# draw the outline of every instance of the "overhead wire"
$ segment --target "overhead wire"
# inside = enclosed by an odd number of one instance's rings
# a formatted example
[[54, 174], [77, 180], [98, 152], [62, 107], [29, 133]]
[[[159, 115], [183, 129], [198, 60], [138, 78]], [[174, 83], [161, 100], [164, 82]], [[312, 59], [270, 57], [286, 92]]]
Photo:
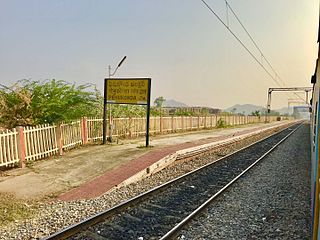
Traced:
[[240, 19], [231, 6], [227, 0], [225, 0], [226, 5], [230, 10], [235, 17], [238, 22], [246, 33], [250, 39], [261, 55], [261, 58], [264, 59], [269, 66], [275, 74], [275, 76], [279, 78], [283, 84], [285, 84], [283, 80], [279, 77], [279, 75], [273, 67], [260, 48], [252, 36], [246, 28]]
[[[259, 61], [257, 57], [254, 54], [245, 44], [231, 29], [229, 23], [229, 16], [228, 14], [227, 16], [227, 25], [219, 16], [208, 4], [205, 0], [201, 0], [202, 2], [209, 10], [219, 21], [231, 34], [240, 44], [249, 54], [258, 64], [267, 74], [278, 86], [282, 87], [281, 84], [285, 85], [284, 81], [280, 78], [279, 74], [275, 71], [274, 67], [272, 66], [270, 62], [265, 56], [260, 48], [249, 32], [239, 18], [228, 2], [225, 0], [226, 6], [226, 7], [230, 9], [233, 14], [236, 18], [239, 23], [247, 34], [255, 46], [258, 50], [260, 54], [262, 59], [266, 59], [265, 60], [275, 75], [276, 77], [274, 77], [270, 71], [264, 66], [262, 61]], [[295, 93], [295, 95], [302, 99], [299, 95]], [[282, 83], [282, 84], [276, 79], [278, 78]], [[227, 9], [227, 15], [228, 11]]]
[[250, 50], [242, 41], [225, 23], [224, 22], [215, 12], [206, 2], [205, 0], [201, 0], [203, 3], [216, 17], [233, 36], [251, 56], [264, 70], [280, 87], [280, 84], [277, 79], [276, 80], [273, 76], [257, 58]]
[[[286, 84], [284, 80], [283, 80], [275, 69], [262, 51], [261, 49], [256, 42], [253, 37], [249, 32], [240, 19], [229, 3], [228, 0], [225, 0], [226, 5], [227, 9], [228, 7], [236, 19], [248, 36], [261, 55], [261, 59], [264, 59], [275, 75], [275, 78], [278, 78], [282, 83], [285, 88], [286, 86]], [[302, 100], [304, 100], [303, 98], [296, 93], [292, 93]]]

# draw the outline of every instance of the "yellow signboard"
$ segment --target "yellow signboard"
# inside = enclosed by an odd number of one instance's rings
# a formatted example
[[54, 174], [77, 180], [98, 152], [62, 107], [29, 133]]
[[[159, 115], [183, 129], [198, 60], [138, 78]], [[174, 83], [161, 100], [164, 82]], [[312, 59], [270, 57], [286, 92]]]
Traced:
[[148, 103], [149, 85], [150, 79], [106, 79], [107, 93], [107, 103], [124, 104], [136, 104], [145, 105]]

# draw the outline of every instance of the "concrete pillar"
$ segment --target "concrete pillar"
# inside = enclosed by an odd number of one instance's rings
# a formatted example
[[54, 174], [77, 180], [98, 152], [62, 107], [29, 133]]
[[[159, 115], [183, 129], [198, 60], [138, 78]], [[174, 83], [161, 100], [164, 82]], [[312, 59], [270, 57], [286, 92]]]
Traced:
[[184, 130], [184, 116], [181, 116], [181, 126], [183, 132]]
[[174, 128], [174, 118], [172, 115], [171, 120], [171, 132], [173, 133], [175, 129]]
[[63, 144], [62, 133], [62, 129], [61, 124], [58, 124], [56, 128], [56, 134], [57, 144], [60, 157], [62, 154], [63, 156]]
[[160, 134], [163, 134], [163, 119], [161, 115], [160, 118]]
[[82, 144], [84, 145], [88, 143], [88, 131], [87, 122], [87, 118], [83, 117], [81, 120], [82, 136]]
[[24, 128], [22, 126], [18, 126], [17, 128], [16, 126], [16, 130], [18, 134], [17, 137], [17, 142], [18, 156], [20, 161], [19, 162], [19, 167], [24, 168], [26, 163], [25, 161], [26, 155], [25, 143], [24, 134]]

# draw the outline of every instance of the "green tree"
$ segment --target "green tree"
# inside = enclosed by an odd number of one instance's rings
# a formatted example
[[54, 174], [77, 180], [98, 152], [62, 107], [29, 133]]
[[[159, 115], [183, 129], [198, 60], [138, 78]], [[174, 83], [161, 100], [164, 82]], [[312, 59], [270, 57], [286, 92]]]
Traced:
[[209, 114], [209, 110], [205, 108], [202, 108], [201, 111], [200, 115], [204, 116], [208, 116]]
[[260, 117], [261, 115], [260, 111], [258, 110], [256, 110], [252, 112], [251, 115]]
[[101, 112], [101, 95], [91, 84], [77, 86], [62, 80], [57, 80], [56, 79], [43, 81], [22, 80], [9, 87], [2, 85], [0, 87], [0, 123], [6, 127], [11, 128], [20, 125], [31, 125], [47, 123], [53, 123], [73, 120], [85, 116], [94, 116]]
[[135, 105], [126, 105], [114, 104], [112, 107], [112, 116], [115, 118], [135, 117], [145, 117], [146, 115], [146, 108], [145, 106]]
[[190, 111], [188, 111], [184, 109], [179, 108], [176, 112], [175, 115], [178, 116], [194, 116], [194, 113]]
[[166, 101], [164, 97], [162, 96], [158, 97], [154, 100], [154, 103], [157, 109], [158, 107], [159, 111], [159, 115], [161, 118], [162, 114], [162, 106], [165, 101]]
[[32, 125], [33, 121], [31, 106], [32, 98], [32, 93], [26, 89], [22, 88], [17, 84], [12, 85], [14, 86], [8, 87], [0, 85], [0, 126], [8, 128], [14, 127], [18, 125]]
[[155, 106], [159, 108], [161, 108], [163, 104], [166, 100], [163, 96], [159, 96], [161, 97], [157, 97], [154, 101]]

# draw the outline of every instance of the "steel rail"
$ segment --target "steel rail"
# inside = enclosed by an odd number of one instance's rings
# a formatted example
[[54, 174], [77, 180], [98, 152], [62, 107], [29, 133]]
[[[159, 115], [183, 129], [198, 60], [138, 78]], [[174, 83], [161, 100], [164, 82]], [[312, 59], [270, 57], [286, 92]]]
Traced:
[[91, 226], [92, 226], [115, 214], [120, 212], [125, 209], [142, 201], [152, 196], [156, 193], [163, 191], [174, 184], [193, 174], [202, 170], [220, 161], [238, 153], [239, 152], [254, 145], [259, 143], [280, 133], [297, 124], [298, 123], [293, 123], [278, 132], [276, 132], [270, 135], [250, 144], [220, 158], [201, 167], [187, 173], [169, 181], [163, 184], [149, 190], [117, 205], [113, 207], [101, 212], [70, 226], [55, 233], [47, 237], [43, 238], [43, 240], [50, 240], [65, 239], [85, 230]]
[[173, 228], [163, 236], [159, 240], [164, 240], [173, 239], [173, 238], [178, 236], [179, 232], [185, 227], [186, 227], [188, 223], [204, 210], [208, 207], [208, 205], [225, 191], [242, 176], [246, 173], [258, 163], [262, 160], [273, 151], [284, 141], [290, 136], [298, 129], [302, 126], [303, 123], [302, 123], [277, 143], [269, 150], [265, 153], [247, 168], [243, 171], [226, 185], [195, 210], [185, 218]]

